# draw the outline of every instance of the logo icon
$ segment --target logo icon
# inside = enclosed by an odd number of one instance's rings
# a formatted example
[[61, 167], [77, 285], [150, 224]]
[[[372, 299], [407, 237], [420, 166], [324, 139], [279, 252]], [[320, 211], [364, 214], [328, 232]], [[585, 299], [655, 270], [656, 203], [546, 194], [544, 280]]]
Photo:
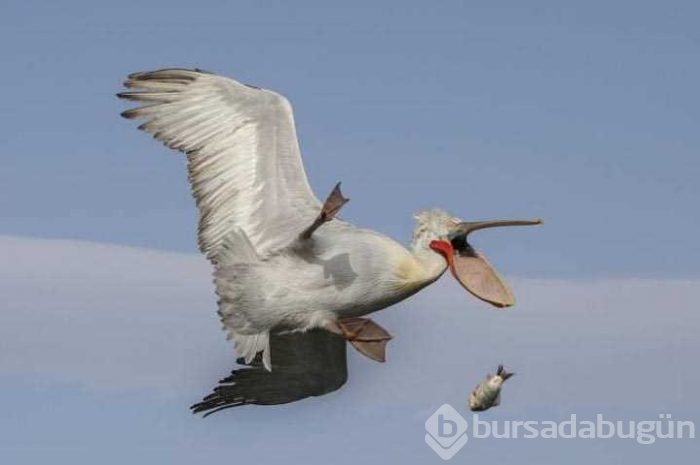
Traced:
[[426, 443], [444, 460], [449, 460], [467, 443], [468, 439], [466, 432], [468, 425], [467, 421], [449, 404], [443, 404], [425, 423], [425, 427], [428, 433], [425, 436]]

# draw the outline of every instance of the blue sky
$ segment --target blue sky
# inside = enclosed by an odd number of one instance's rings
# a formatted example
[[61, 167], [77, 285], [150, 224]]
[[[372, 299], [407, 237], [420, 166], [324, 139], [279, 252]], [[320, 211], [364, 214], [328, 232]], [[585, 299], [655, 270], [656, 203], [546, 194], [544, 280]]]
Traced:
[[[523, 342], [494, 349], [487, 338], [470, 333], [478, 349], [456, 345], [457, 354], [469, 360], [463, 379], [451, 374], [449, 393], [427, 383], [396, 406], [395, 423], [422, 430], [422, 421], [410, 422], [444, 401], [461, 402], [469, 384], [503, 356], [535, 374], [561, 343], [557, 332], [580, 324], [585, 332], [567, 355], [578, 361], [566, 372], [581, 385], [557, 385], [560, 410], [585, 409], [595, 374], [613, 374], [616, 362], [633, 364], [639, 385], [671, 377], [678, 386], [666, 408], [698, 418], [698, 401], [680, 386], [698, 379], [682, 367], [692, 363], [693, 336], [674, 324], [697, 329], [698, 319], [690, 311], [700, 264], [697, 180], [700, 176], [699, 9], [697, 2], [485, 2], [157, 1], [151, 2], [5, 1], [0, 15], [3, 109], [0, 113], [0, 254], [0, 285], [10, 291], [0, 328], [24, 328], [40, 338], [4, 338], [0, 363], [3, 397], [17, 400], [0, 419], [0, 453], [7, 450], [15, 463], [30, 463], [68, 451], [98, 454], [116, 435], [127, 438], [113, 456], [114, 462], [137, 452], [156, 461], [190, 461], [200, 443], [210, 458], [248, 456], [267, 439], [247, 433], [248, 446], [227, 436], [252, 424], [272, 424], [271, 434], [282, 435], [289, 424], [313, 425], [337, 436], [345, 433], [318, 419], [323, 406], [331, 409], [327, 421], [346, 418], [354, 400], [362, 408], [352, 422], [359, 442], [374, 410], [367, 381], [378, 391], [395, 382], [408, 386], [420, 356], [378, 368], [356, 362], [348, 393], [286, 410], [252, 411], [198, 423], [181, 410], [229, 368], [229, 351], [217, 327], [207, 265], [188, 255], [196, 253], [196, 215], [187, 185], [182, 156], [167, 151], [118, 116], [125, 106], [114, 97], [127, 73], [172, 66], [205, 68], [281, 92], [292, 101], [309, 179], [321, 198], [339, 180], [352, 201], [342, 210], [345, 219], [404, 240], [409, 239], [415, 210], [440, 206], [464, 218], [543, 217], [543, 228], [487, 232], [474, 239], [503, 273], [527, 283], [516, 290], [526, 322], [513, 320], [535, 331]], [[163, 351], [135, 371], [117, 349], [126, 341], [145, 343], [171, 308], [162, 297], [196, 275], [197, 283], [170, 327], [173, 334], [196, 325], [209, 358], [168, 357], [172, 339], [161, 334]], [[442, 316], [497, 331], [506, 322], [473, 302], [445, 300], [455, 288], [434, 289], [386, 314], [411, 337], [410, 320], [399, 323], [401, 311], [425, 317], [436, 300]], [[658, 412], [646, 399], [615, 390], [604, 402], [608, 410], [655, 417]], [[104, 283], [132, 272], [157, 249], [164, 255], [149, 271], [171, 273], [167, 286], [146, 272], [123, 289]], [[626, 291], [611, 305], [612, 320], [583, 318], [591, 308], [586, 292], [605, 303], [618, 282]], [[196, 383], [180, 391], [151, 372], [188, 372], [187, 361], [201, 366]], [[524, 409], [538, 393], [534, 382], [502, 407], [509, 416], [545, 408], [541, 402]], [[64, 281], [38, 280], [45, 259], [74, 264], [75, 273]], [[393, 456], [374, 438], [366, 448], [385, 458], [418, 457], [424, 464], [430, 451], [419, 443]], [[537, 316], [538, 304], [556, 306], [537, 280], [554, 289], [563, 317]], [[583, 448], [581, 461], [628, 452], [626, 448]], [[140, 247], [132, 254], [117, 246], [99, 262], [99, 247], [83, 241]], [[97, 266], [107, 273], [82, 294], [76, 291]], [[94, 364], [73, 366], [86, 345], [94, 348]], [[289, 439], [286, 453], [309, 461], [312, 455]], [[590, 358], [601, 372], [586, 371], [587, 344], [604, 346]], [[117, 378], [101, 370], [113, 357], [120, 363]], [[542, 457], [542, 445], [523, 445], [530, 457]], [[405, 445], [408, 433], [395, 433], [386, 441]], [[135, 385], [104, 389], [119, 379], [136, 380]], [[420, 341], [428, 347], [444, 338], [435, 333]], [[143, 328], [136, 331], [129, 312], [138, 312]], [[657, 453], [686, 449], [656, 444]], [[633, 358], [644, 353], [648, 366]], [[494, 452], [484, 446], [477, 458]]]
[[292, 100], [310, 181], [321, 197], [340, 179], [352, 201], [343, 212], [346, 219], [400, 238], [409, 238], [415, 210], [437, 205], [463, 217], [542, 216], [548, 225], [537, 231], [495, 231], [477, 238], [492, 259], [514, 272], [551, 276], [643, 275], [648, 276], [698, 276], [700, 248], [694, 246], [698, 228], [697, 216], [700, 134], [697, 129], [700, 120], [697, 6], [694, 2], [537, 2], [393, 2], [201, 2], [7, 2], [0, 20], [0, 47], [6, 71], [0, 78], [4, 89], [0, 169], [2, 233], [95, 240], [182, 251], [195, 251], [195, 213], [187, 190], [182, 158], [163, 149], [117, 116], [124, 106], [113, 97], [128, 72], [171, 66], [199, 66], [280, 91]]

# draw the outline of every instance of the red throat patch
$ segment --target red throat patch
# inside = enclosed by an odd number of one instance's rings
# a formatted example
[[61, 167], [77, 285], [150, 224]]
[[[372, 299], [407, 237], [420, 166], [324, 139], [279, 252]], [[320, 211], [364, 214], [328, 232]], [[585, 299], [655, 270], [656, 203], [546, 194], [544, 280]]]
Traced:
[[451, 267], [453, 263], [454, 249], [449, 241], [441, 240], [434, 240], [430, 242], [429, 247], [433, 250], [442, 254], [445, 258], [450, 266]]

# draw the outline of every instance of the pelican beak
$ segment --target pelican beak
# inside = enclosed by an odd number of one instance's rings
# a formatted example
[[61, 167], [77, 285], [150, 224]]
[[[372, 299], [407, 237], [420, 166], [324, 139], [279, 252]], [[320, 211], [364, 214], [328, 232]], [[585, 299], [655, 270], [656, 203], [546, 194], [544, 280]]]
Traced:
[[464, 288], [476, 297], [500, 308], [508, 307], [514, 305], [515, 299], [508, 286], [483, 255], [476, 251], [467, 241], [467, 236], [477, 230], [496, 227], [537, 225], [542, 224], [542, 219], [535, 220], [506, 220], [471, 222], [463, 222], [458, 224], [449, 236], [449, 244], [453, 252], [451, 257], [447, 257], [446, 249], [447, 241], [435, 241], [445, 243], [440, 247], [433, 247], [446, 255], [451, 272]]

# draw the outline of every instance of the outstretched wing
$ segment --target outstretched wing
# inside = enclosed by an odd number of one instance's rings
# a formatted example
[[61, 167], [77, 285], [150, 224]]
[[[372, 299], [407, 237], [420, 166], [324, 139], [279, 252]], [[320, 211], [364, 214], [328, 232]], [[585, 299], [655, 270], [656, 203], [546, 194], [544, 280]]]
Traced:
[[208, 258], [213, 259], [227, 234], [234, 226], [243, 230], [259, 254], [264, 256], [267, 252], [285, 244], [312, 222], [321, 208], [308, 183], [303, 167], [290, 104], [284, 97], [274, 92], [242, 84], [234, 80], [198, 70], [165, 69], [131, 74], [124, 85], [134, 90], [117, 94], [121, 98], [141, 102], [145, 105], [122, 112], [123, 117], [145, 119], [139, 128], [149, 133], [169, 147], [187, 154], [189, 178], [199, 211], [199, 247]]
[[[248, 366], [232, 371], [230, 376], [220, 381], [213, 393], [191, 407], [193, 413], [205, 412], [205, 416], [222, 410], [247, 404], [270, 405], [289, 403], [312, 396], [319, 396], [335, 391], [345, 384], [347, 378], [346, 341], [342, 337], [322, 329], [315, 329], [302, 333], [274, 334], [270, 336], [272, 371], [268, 371], [263, 367], [260, 355]], [[244, 362], [240, 358], [238, 363]]]

